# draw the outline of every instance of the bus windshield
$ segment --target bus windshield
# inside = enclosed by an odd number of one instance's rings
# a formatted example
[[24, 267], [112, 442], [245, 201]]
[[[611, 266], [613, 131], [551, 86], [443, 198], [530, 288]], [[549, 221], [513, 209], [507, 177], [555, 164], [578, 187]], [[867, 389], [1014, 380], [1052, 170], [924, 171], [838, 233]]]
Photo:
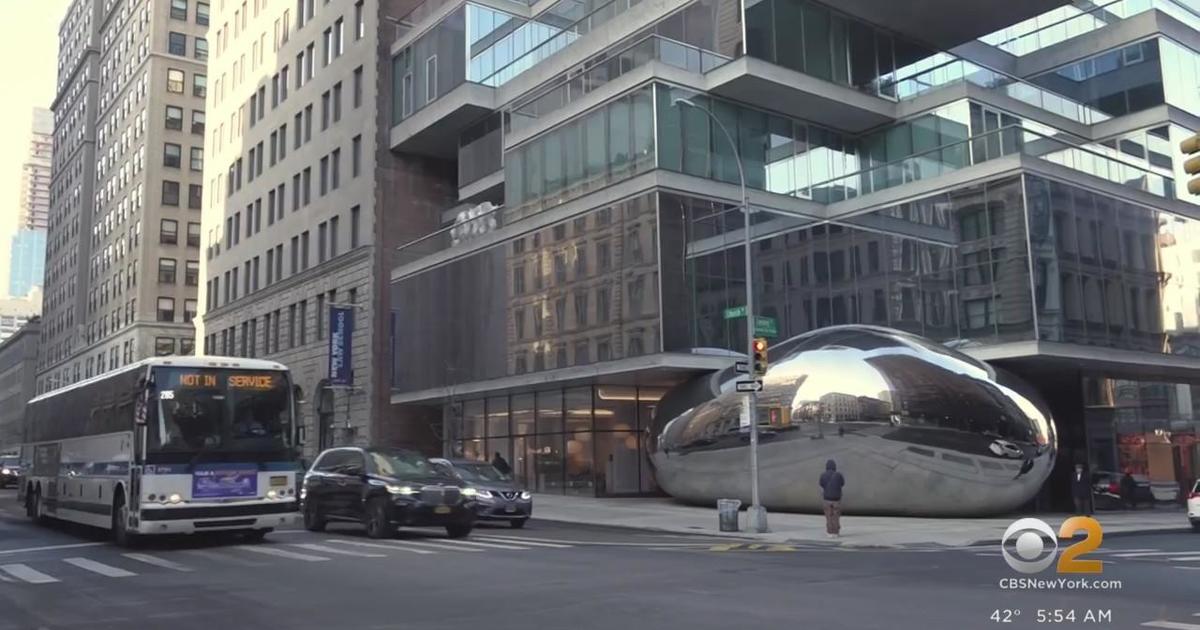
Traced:
[[208, 452], [258, 452], [279, 451], [288, 448], [290, 420], [290, 387], [285, 373], [277, 371], [252, 371], [228, 369], [158, 367], [154, 371], [155, 416], [148, 422], [147, 447], [149, 452], [174, 453], [203, 451]]

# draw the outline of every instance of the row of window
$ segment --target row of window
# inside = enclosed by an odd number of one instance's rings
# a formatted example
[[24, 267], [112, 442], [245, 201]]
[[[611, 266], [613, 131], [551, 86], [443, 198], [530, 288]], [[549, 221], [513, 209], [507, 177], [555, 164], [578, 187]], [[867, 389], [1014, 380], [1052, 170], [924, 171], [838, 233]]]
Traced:
[[[167, 92], [175, 94], [184, 94], [186, 82], [186, 71], [173, 68], [169, 68], [167, 72]], [[192, 79], [192, 95], [199, 98], [205, 98], [207, 94], [207, 78], [205, 74], [198, 73], [194, 73]]]
[[177, 314], [181, 316], [177, 323], [182, 323], [191, 324], [197, 313], [197, 300], [190, 298], [183, 300], [184, 308], [181, 313], [177, 313], [176, 308], [176, 299], [172, 297], [163, 297], [161, 296], [157, 298], [156, 307], [156, 321], [167, 323], [175, 323]]
[[[161, 201], [162, 205], [176, 207], [180, 206], [180, 189], [181, 185], [178, 181], [164, 180], [163, 183]], [[189, 184], [188, 189], [188, 195], [187, 208], [198, 210], [202, 208], [202, 186], [198, 184]]]
[[[174, 245], [179, 242], [179, 233], [178, 235], [179, 224], [177, 220], [173, 219], [164, 218], [160, 220], [160, 233], [159, 244], [165, 244]], [[186, 245], [189, 247], [199, 247], [200, 243], [200, 223], [196, 222], [187, 222]]]
[[169, 356], [176, 355], [189, 356], [193, 354], [195, 349], [195, 342], [194, 338], [188, 337], [155, 337], [155, 356]]
[[[267, 249], [265, 253], [265, 278], [261, 273], [260, 260], [264, 257], [256, 256], [246, 260], [240, 268], [236, 266], [206, 281], [206, 308], [210, 310], [237, 300], [240, 293], [242, 297], [252, 294], [260, 289], [260, 278], [266, 279], [261, 285], [265, 287], [283, 280], [285, 267], [284, 242]], [[318, 225], [317, 233], [316, 264], [321, 264], [341, 254], [341, 217], [336, 215]], [[289, 276], [306, 271], [311, 265], [310, 231], [306, 230], [291, 239]], [[360, 206], [350, 208], [350, 232], [349, 239], [350, 251], [361, 245]], [[257, 207], [255, 212], [246, 214], [245, 227], [247, 234], [261, 229], [261, 217]], [[242, 221], [240, 212], [226, 222], [227, 233], [240, 234], [242, 227]]]
[[[183, 33], [173, 32], [168, 32], [168, 52], [173, 55], [187, 57], [187, 35]], [[196, 60], [203, 61], [207, 61], [209, 54], [209, 49], [207, 40], [203, 37], [195, 36], [193, 39], [193, 55]]]
[[[183, 21], [187, 21], [189, 12], [189, 0], [171, 0], [170, 15], [171, 19]], [[206, 1], [197, 1], [195, 6], [194, 19], [196, 24], [205, 26], [209, 25], [210, 17], [210, 4]]]
[[[164, 120], [166, 129], [177, 131], [182, 131], [184, 124], [184, 108], [167, 104], [165, 111], [165, 116]], [[192, 134], [203, 136], [205, 129], [206, 120], [205, 111], [201, 109], [194, 109], [191, 113], [191, 124], [189, 129]]]
[[[182, 145], [175, 143], [164, 143], [163, 158], [163, 166], [170, 168], [181, 168], [182, 156]], [[189, 147], [189, 169], [193, 171], [202, 171], [204, 159], [202, 146]]]
[[[285, 317], [284, 309], [277, 309], [260, 317], [255, 317], [208, 335], [204, 338], [204, 350], [206, 354], [216, 354], [226, 356], [257, 357], [261, 353], [266, 356], [304, 346], [313, 341], [319, 341], [325, 338], [327, 321], [326, 316], [329, 307], [338, 303], [338, 289], [318, 293], [313, 301], [313, 335], [309, 333], [310, 300], [304, 299], [290, 305], [286, 308], [286, 337], [284, 333]], [[347, 290], [346, 299], [349, 304], [357, 304], [357, 288]], [[263, 335], [258, 334], [260, 320], [262, 324]]]

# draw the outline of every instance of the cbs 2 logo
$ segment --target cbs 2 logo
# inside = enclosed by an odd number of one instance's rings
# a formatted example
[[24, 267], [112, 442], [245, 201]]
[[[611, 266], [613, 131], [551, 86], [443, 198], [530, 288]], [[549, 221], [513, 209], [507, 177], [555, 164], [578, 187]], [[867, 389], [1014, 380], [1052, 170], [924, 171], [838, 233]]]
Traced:
[[[1058, 555], [1056, 572], [1069, 574], [1102, 573], [1103, 565], [1100, 560], [1083, 560], [1079, 557], [1100, 548], [1103, 537], [1102, 529], [1098, 521], [1092, 517], [1076, 516], [1065, 520], [1056, 534], [1046, 522], [1036, 518], [1022, 518], [1012, 523], [1007, 529], [1001, 542], [1001, 552], [1006, 562], [1012, 569], [1021, 573], [1030, 574], [1041, 572], [1054, 563], [1059, 539], [1070, 540], [1076, 532], [1084, 531], [1086, 539], [1067, 547]], [[1046, 550], [1045, 539], [1049, 539], [1053, 546], [1044, 557], [1039, 558]], [[1012, 550], [1005, 546], [1015, 535], [1015, 543]]]

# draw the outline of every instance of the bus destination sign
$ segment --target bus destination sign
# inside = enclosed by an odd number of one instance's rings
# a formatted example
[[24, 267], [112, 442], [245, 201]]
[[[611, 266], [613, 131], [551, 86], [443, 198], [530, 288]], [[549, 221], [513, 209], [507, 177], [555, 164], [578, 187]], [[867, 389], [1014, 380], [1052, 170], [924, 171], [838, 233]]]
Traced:
[[[227, 389], [254, 390], [269, 390], [275, 386], [275, 376], [268, 374], [236, 374], [225, 377]], [[218, 382], [217, 374], [201, 373], [187, 373], [179, 375], [179, 386], [185, 388], [218, 388]]]

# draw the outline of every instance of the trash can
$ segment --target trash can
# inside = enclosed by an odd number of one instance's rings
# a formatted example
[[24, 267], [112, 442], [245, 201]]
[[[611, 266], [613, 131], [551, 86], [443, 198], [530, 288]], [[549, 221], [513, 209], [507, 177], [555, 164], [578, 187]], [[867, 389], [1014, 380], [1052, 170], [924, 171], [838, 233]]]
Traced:
[[741, 503], [740, 500], [730, 499], [718, 499], [717, 504], [719, 516], [719, 530], [723, 532], [737, 532], [739, 529], [739, 511]]

